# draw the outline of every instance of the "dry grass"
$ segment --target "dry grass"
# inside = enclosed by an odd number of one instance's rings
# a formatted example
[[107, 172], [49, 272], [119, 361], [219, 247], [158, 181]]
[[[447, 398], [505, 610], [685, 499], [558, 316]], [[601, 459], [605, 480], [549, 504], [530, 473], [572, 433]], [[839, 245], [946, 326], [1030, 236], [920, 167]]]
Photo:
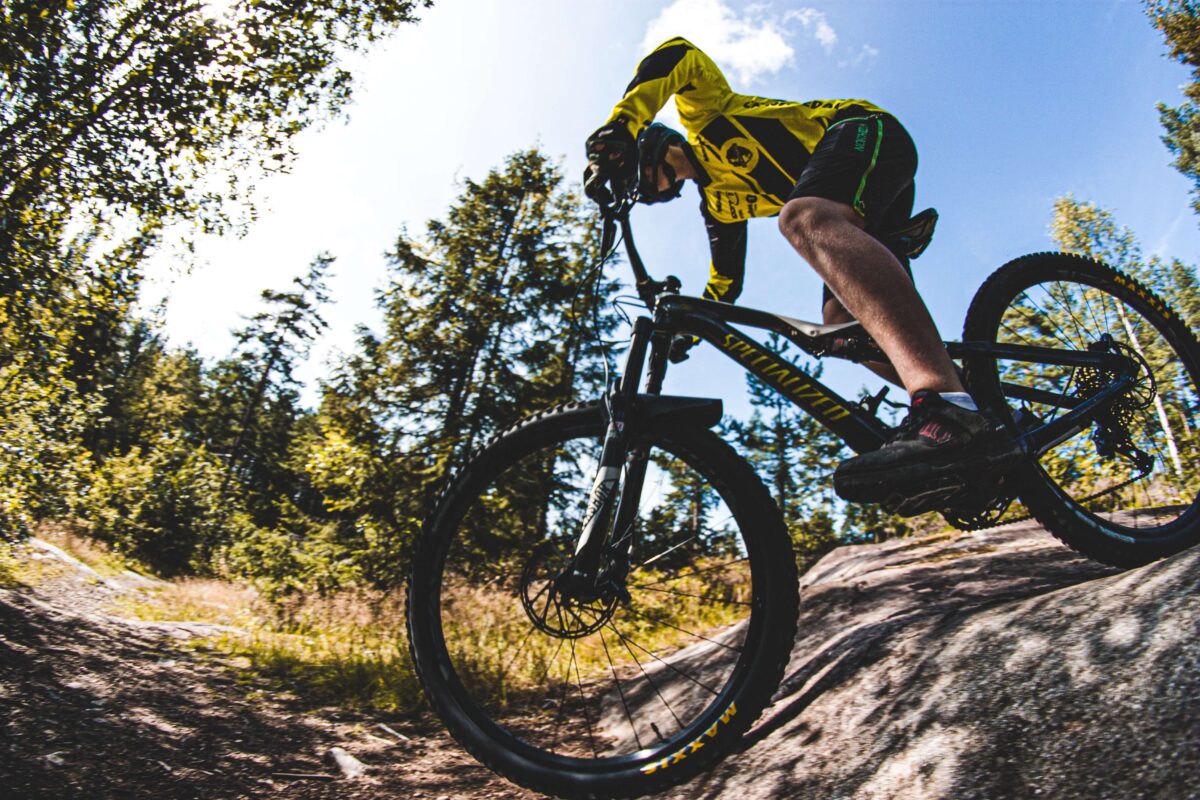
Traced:
[[135, 561], [114, 551], [105, 543], [88, 536], [75, 526], [66, 522], [45, 522], [39, 526], [35, 533], [37, 537], [60, 548], [105, 577], [118, 577], [128, 570], [143, 574], [148, 574], [146, 569]]
[[13, 549], [16, 545], [0, 539], [0, 588], [6, 588], [14, 586], [20, 583], [19, 579], [21, 563], [13, 554]]
[[[283, 605], [270, 605], [252, 587], [228, 581], [190, 578], [140, 585], [118, 603], [117, 612], [155, 621], [198, 621], [228, 626], [233, 630], [195, 643], [196, 649], [228, 657], [237, 667], [310, 705], [334, 705], [402, 712], [420, 709], [425, 702], [408, 653], [403, 593], [360, 590], [298, 597]], [[529, 636], [531, 626], [512, 590], [494, 586], [481, 588], [453, 584], [444, 599], [444, 623], [457, 670], [476, 692], [501, 701], [557, 679], [562, 660], [548, 676], [561, 640], [543, 635]], [[681, 640], [675, 622], [694, 631], [714, 631], [740, 617], [744, 607], [705, 602], [715, 597], [744, 600], [749, 591], [748, 576], [735, 570], [724, 575], [676, 578], [668, 586], [691, 597], [634, 589], [637, 616], [619, 608], [617, 619], [623, 633], [649, 649], [665, 653], [697, 640]], [[38, 532], [103, 575], [127, 578], [128, 563], [103, 545], [66, 528]], [[626, 650], [620, 648], [610, 630], [605, 639], [595, 634], [577, 642], [575, 657], [581, 672], [599, 671], [633, 664]], [[14, 559], [5, 548], [0, 549], [0, 581], [24, 580], [29, 560]], [[643, 571], [636, 580], [644, 585], [670, 577]]]
[[297, 598], [287, 605], [273, 607], [248, 586], [219, 580], [186, 579], [173, 581], [147, 591], [142, 598], [126, 603], [124, 610], [145, 619], [202, 621], [230, 626], [236, 629], [197, 643], [198, 649], [229, 657], [243, 670], [266, 680], [307, 704], [371, 708], [391, 711], [416, 709], [421, 704], [420, 691], [408, 656], [401, 604], [391, 595], [377, 592], [347, 591], [330, 596]]
[[255, 628], [271, 617], [271, 610], [254, 589], [246, 585], [215, 579], [185, 578], [165, 581], [144, 589], [136, 595], [127, 596], [119, 605], [119, 609], [142, 619], [157, 621], [196, 621], [245, 628]]
[[[590, 675], [606, 675], [611, 670], [637, 669], [633, 656], [644, 662], [651, 657], [636, 646], [627, 649], [612, 627], [573, 642], [572, 663], [559, 654], [563, 640], [536, 633], [530, 636], [530, 624], [514, 592], [458, 585], [447, 591], [443, 608], [443, 627], [456, 671], [473, 692], [500, 706], [528, 691], [543, 693], [545, 682], [571, 679], [564, 671], [569, 662], [585, 680]], [[707, 635], [746, 617], [746, 606], [719, 602], [750, 600], [749, 568], [678, 578], [652, 572], [639, 572], [635, 584], [670, 587], [672, 593], [630, 587], [634, 597], [633, 610], [618, 606], [613, 625], [627, 639], [660, 656], [698, 642], [694, 636], [680, 632], [680, 628]], [[690, 569], [700, 571], [710, 564], [701, 561]]]
[[[38, 586], [54, 580], [74, 571], [73, 567], [59, 558], [51, 555], [26, 540], [14, 542], [0, 540], [0, 586]], [[41, 524], [35, 532], [36, 537], [55, 546], [104, 577], [119, 575], [131, 567], [127, 561], [111, 551], [105, 544], [86, 537], [70, 524], [59, 522]]]
[[226, 635], [214, 644], [246, 659], [250, 670], [279, 682], [307, 702], [396, 711], [412, 710], [421, 706], [421, 691], [409, 658], [402, 603], [397, 595], [379, 592], [347, 591], [330, 596], [305, 598], [277, 610], [243, 636]]

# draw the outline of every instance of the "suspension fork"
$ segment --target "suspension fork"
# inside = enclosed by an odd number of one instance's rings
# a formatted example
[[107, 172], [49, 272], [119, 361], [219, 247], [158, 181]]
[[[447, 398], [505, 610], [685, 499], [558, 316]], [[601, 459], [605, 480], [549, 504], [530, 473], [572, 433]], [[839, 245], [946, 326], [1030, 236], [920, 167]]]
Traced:
[[[629, 558], [634, 542], [634, 530], [648, 466], [648, 446], [643, 438], [642, 443], [631, 447], [627, 447], [625, 477], [612, 529], [614, 536], [614, 548], [617, 561], [611, 578], [623, 588], [629, 566]], [[653, 330], [647, 325], [650, 335], [650, 352], [645, 391], [646, 395], [660, 395], [668, 364], [668, 357], [671, 341], [671, 334], [663, 330]], [[642, 424], [643, 419], [636, 419], [637, 424]], [[635, 425], [634, 433], [640, 433]]]
[[[634, 324], [630, 346], [621, 379], [608, 398], [609, 423], [606, 431], [598, 470], [590, 493], [587, 511], [571, 568], [566, 576], [575, 595], [596, 593], [602, 589], [597, 583], [607, 545], [614, 544], [616, 563], [611, 564], [605, 582], [624, 594], [623, 581], [628, 568], [628, 555], [632, 547], [632, 534], [647, 469], [648, 455], [645, 447], [631, 447], [638, 421], [635, 406], [638, 386], [649, 355], [649, 367], [646, 390], [647, 394], [659, 394], [665, 374], [671, 334], [656, 328], [649, 318], [639, 317]], [[618, 498], [616, 489], [619, 484], [621, 488]]]

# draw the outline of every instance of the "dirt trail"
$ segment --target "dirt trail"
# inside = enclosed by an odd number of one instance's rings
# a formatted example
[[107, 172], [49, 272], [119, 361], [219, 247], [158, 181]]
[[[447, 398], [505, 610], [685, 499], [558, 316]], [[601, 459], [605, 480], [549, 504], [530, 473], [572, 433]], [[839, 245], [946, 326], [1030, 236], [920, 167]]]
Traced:
[[[112, 579], [75, 568], [52, 580], [0, 592], [0, 796], [6, 798], [166, 798], [184, 800], [192, 798], [536, 798], [498, 778], [462, 753], [430, 717], [362, 716], [338, 710], [307, 711], [273, 697], [269, 687], [252, 685], [220, 658], [193, 656], [180, 642], [212, 631], [212, 626], [194, 623], [147, 623], [111, 615], [115, 598], [135, 587], [137, 576]], [[366, 774], [350, 782], [324, 756], [335, 745], [344, 748], [370, 767]], [[376, 725], [382, 721], [411, 740], [401, 744]]]
[[[1062, 800], [1200, 800], [1200, 580], [1200, 548], [1125, 574], [1088, 562], [1030, 523], [983, 532], [842, 548], [824, 558], [801, 582], [799, 633], [785, 682], [741, 750], [708, 773], [664, 796], [682, 800], [802, 798], [806, 800], [1014, 800], [1046, 796]], [[214, 657], [193, 657], [179, 642], [211, 631], [194, 623], [146, 623], [113, 617], [114, 600], [141, 580], [133, 575], [114, 580], [76, 570], [34, 588], [0, 591], [0, 796], [18, 798], [536, 798], [501, 780], [463, 754], [432, 717], [370, 717], [337, 710], [308, 711], [245, 679], [232, 665]], [[361, 779], [345, 780], [323, 756], [337, 745], [372, 767]], [[412, 742], [395, 745], [380, 721], [405, 734]]]

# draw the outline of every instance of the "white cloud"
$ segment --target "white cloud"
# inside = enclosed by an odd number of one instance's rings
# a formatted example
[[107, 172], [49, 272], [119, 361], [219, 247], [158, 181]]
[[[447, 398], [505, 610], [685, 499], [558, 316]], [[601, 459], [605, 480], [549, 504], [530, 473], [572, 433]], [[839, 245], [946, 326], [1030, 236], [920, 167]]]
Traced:
[[[647, 27], [642, 43], [643, 52], [648, 52], [673, 36], [683, 36], [705, 51], [728, 72], [739, 88], [748, 86], [761, 77], [774, 73], [792, 64], [799, 41], [810, 39], [822, 48], [827, 55], [832, 55], [839, 42], [838, 34], [822, 11], [807, 7], [789, 10], [780, 15], [771, 12], [768, 6], [752, 3], [736, 9], [724, 0], [673, 0]], [[874, 48], [867, 46], [843, 64], [861, 65], [879, 54]], [[794, 30], [798, 24], [802, 32]]]
[[645, 53], [672, 37], [682, 36], [693, 42], [722, 66], [742, 87], [752, 83], [759, 77], [776, 72], [792, 62], [795, 50], [787, 41], [784, 20], [768, 17], [760, 6], [746, 7], [740, 15], [720, 0], [674, 0], [648, 26], [642, 43]]
[[837, 33], [828, 22], [824, 13], [812, 8], [805, 8], [789, 11], [785, 14], [783, 19], [785, 23], [795, 21], [800, 23], [806, 31], [810, 31], [819, 44], [825, 49], [826, 53], [831, 53], [838, 40]]
[[860, 67], [871, 64], [879, 55], [880, 51], [869, 44], [864, 44], [858, 52], [852, 56], [838, 62], [838, 66], [843, 68], [848, 67]]

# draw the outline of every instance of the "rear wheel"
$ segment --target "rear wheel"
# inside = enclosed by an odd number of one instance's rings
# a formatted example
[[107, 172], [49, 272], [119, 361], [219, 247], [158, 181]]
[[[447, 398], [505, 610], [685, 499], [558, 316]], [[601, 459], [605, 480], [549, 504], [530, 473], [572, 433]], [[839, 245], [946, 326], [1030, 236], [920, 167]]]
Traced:
[[[643, 795], [687, 779], [726, 753], [760, 713], [778, 684], [793, 643], [798, 600], [794, 559], [779, 511], [751, 468], [712, 432], [664, 421], [631, 448], [648, 452], [649, 466], [637, 522], [621, 541], [629, 547], [628, 578], [607, 590], [580, 597], [554, 580], [571, 559], [598, 464], [606, 421], [597, 405], [560, 408], [517, 425], [476, 455], [448, 489], [430, 518], [415, 557], [409, 596], [409, 627], [413, 657], [428, 696], [454, 736], [483, 763], [520, 784], [559, 797], [606, 797]], [[619, 548], [605, 555], [609, 566], [621, 563]]]
[[[1122, 567], [1137, 566], [1200, 542], [1200, 347], [1190, 329], [1163, 301], [1138, 282], [1098, 262], [1066, 253], [1042, 253], [1016, 259], [995, 272], [978, 291], [967, 314], [963, 339], [1117, 353], [1138, 366], [1133, 385], [1084, 428], [1043, 453], [1017, 476], [1017, 493], [1032, 514], [1066, 544], [1099, 561]], [[965, 360], [967, 380], [974, 397], [1017, 430], [1030, 429], [1066, 413], [1071, 404], [1089, 398], [1117, 376], [1102, 370], [977, 356]], [[1066, 399], [1066, 404], [1050, 400], [1055, 395]]]

